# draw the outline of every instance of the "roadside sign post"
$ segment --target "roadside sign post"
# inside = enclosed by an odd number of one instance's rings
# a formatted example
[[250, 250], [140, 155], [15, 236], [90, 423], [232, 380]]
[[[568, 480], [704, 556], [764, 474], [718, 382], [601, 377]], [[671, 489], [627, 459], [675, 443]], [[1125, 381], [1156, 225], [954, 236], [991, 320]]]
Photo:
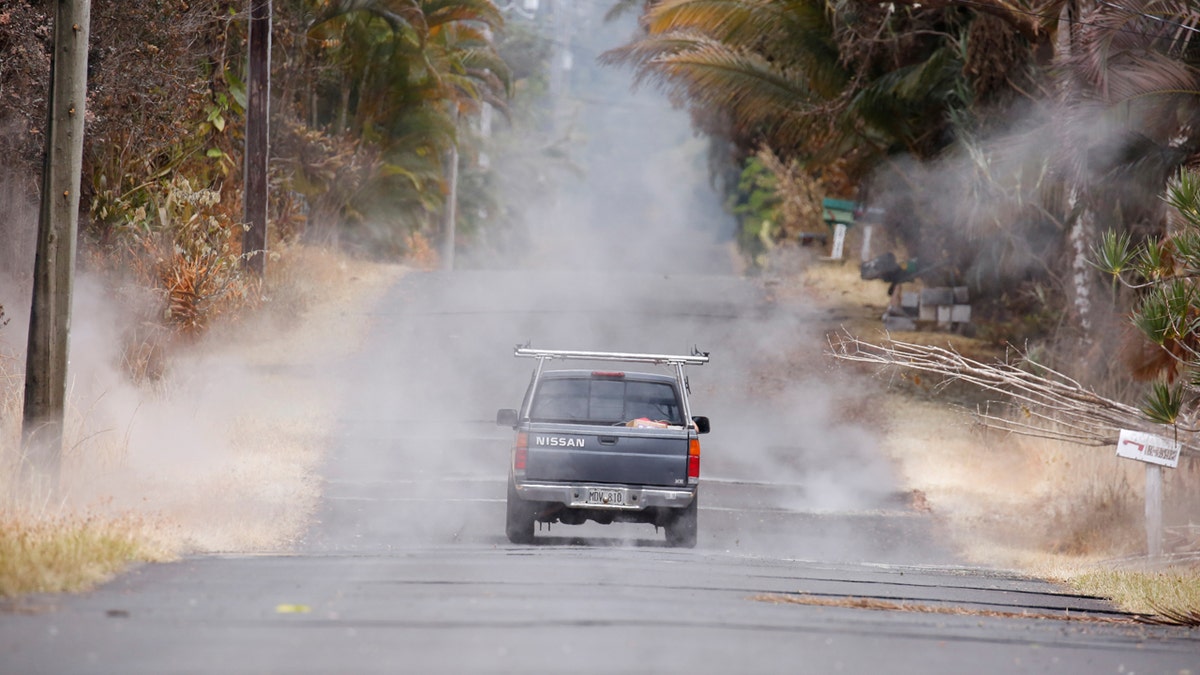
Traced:
[[847, 230], [847, 225], [839, 223], [834, 226], [834, 240], [830, 257], [833, 260], [843, 260], [843, 253]]
[[1149, 557], [1157, 557], [1162, 555], [1163, 528], [1163, 514], [1162, 510], [1163, 492], [1163, 471], [1161, 466], [1154, 464], [1146, 464], [1145, 500], [1145, 513], [1147, 537], [1147, 548]]
[[1117, 456], [1144, 462], [1146, 467], [1145, 502], [1145, 513], [1148, 556], [1157, 557], [1162, 555], [1163, 529], [1163, 467], [1177, 468], [1181, 447], [1178, 442], [1148, 433], [1126, 430], [1122, 430], [1118, 439]]

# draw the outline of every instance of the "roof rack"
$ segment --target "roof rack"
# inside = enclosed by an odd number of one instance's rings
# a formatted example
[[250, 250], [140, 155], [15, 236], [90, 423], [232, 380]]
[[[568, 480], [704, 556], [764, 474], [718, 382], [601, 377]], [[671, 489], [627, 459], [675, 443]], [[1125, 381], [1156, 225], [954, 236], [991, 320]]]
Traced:
[[518, 345], [515, 349], [514, 355], [518, 357], [525, 357], [536, 358], [542, 361], [549, 359], [611, 361], [638, 363], [650, 363], [664, 365], [703, 365], [709, 361], [709, 354], [694, 348], [692, 355], [675, 355], [581, 351], [536, 349], [526, 345]]

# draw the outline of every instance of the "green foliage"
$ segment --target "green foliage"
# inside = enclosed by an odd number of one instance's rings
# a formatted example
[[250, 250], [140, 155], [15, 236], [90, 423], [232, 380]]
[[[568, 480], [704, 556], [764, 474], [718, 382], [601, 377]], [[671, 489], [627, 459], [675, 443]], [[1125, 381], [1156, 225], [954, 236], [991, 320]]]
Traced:
[[1168, 252], [1164, 249], [1162, 241], [1157, 238], [1149, 238], [1141, 246], [1136, 262], [1136, 269], [1143, 278], [1153, 280], [1167, 279], [1173, 272]]
[[751, 156], [745, 161], [736, 189], [727, 199], [726, 208], [738, 218], [739, 225], [737, 238], [740, 249], [757, 265], [761, 266], [765, 261], [761, 258], [768, 250], [779, 227], [780, 200], [777, 190], [777, 179], [759, 157]]
[[1149, 419], [1166, 424], [1175, 424], [1186, 402], [1195, 396], [1193, 388], [1200, 382], [1200, 286], [1197, 275], [1197, 254], [1200, 250], [1200, 181], [1196, 173], [1185, 170], [1169, 184], [1165, 199], [1178, 213], [1178, 229], [1164, 239], [1152, 237], [1135, 245], [1128, 234], [1107, 233], [1093, 253], [1095, 265], [1113, 278], [1138, 292], [1138, 298], [1129, 320], [1153, 347], [1153, 357], [1148, 360], [1147, 371], [1159, 378], [1147, 394], [1142, 409]]
[[1194, 229], [1200, 228], [1200, 172], [1190, 171], [1181, 171], [1171, 183], [1165, 199], [1177, 212], [1184, 219], [1188, 226]]
[[185, 177], [177, 176], [170, 181], [146, 187], [136, 193], [143, 203], [118, 202], [116, 211], [107, 213], [109, 218], [119, 214], [113, 229], [113, 246], [126, 271], [131, 273], [146, 287], [156, 289], [161, 302], [158, 308], [160, 319], [179, 333], [195, 333], [204, 329], [220, 314], [234, 312], [254, 301], [253, 282], [241, 269], [241, 236], [243, 229], [222, 206], [220, 193], [214, 189], [195, 189]]
[[1116, 277], [1127, 271], [1136, 258], [1137, 254], [1133, 249], [1131, 235], [1127, 232], [1119, 232], [1110, 230], [1103, 234], [1100, 241], [1092, 250], [1092, 260], [1094, 265], [1103, 272]]
[[1153, 384], [1150, 391], [1147, 395], [1141, 408], [1142, 412], [1152, 421], [1167, 425], [1174, 425], [1178, 420], [1183, 403], [1184, 388], [1180, 385], [1173, 385], [1160, 381]]
[[1173, 333], [1172, 327], [1173, 321], [1166, 302], [1161, 291], [1154, 289], [1143, 298], [1137, 311], [1131, 315], [1131, 321], [1149, 340], [1160, 347], [1164, 347]]
[[[446, 159], [451, 148], [462, 147], [463, 129], [488, 105], [504, 111], [512, 82], [512, 72], [496, 50], [490, 32], [499, 30], [504, 21], [493, 3], [482, 0], [424, 0], [401, 3], [373, 0], [351, 3], [312, 3], [320, 11], [307, 33], [311, 44], [318, 45], [314, 57], [323, 66], [312, 113], [336, 136], [345, 135], [358, 141], [354, 152], [375, 156], [371, 162], [350, 161], [368, 172], [356, 175], [354, 189], [342, 190], [344, 197], [327, 201], [337, 208], [320, 216], [344, 222], [356, 243], [377, 253], [402, 250], [411, 233], [432, 228], [448, 194]], [[336, 175], [323, 181], [305, 181], [305, 190], [335, 189]]]

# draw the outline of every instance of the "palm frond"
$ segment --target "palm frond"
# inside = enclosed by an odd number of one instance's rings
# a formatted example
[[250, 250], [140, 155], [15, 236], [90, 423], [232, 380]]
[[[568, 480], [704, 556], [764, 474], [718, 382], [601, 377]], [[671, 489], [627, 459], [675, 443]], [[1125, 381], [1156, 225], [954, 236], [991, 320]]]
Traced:
[[781, 68], [801, 67], [813, 83], [813, 88], [828, 96], [835, 95], [849, 78], [840, 61], [826, 4], [815, 0], [669, 0], [653, 7], [647, 14], [645, 22], [651, 38], [684, 34], [700, 34], [726, 44], [735, 49], [756, 51]]
[[458, 22], [479, 22], [494, 30], [501, 28], [505, 23], [503, 14], [492, 0], [418, 0], [430, 28]]
[[[613, 65], [630, 66], [635, 69], [635, 76], [648, 74], [644, 69], [649, 63], [659, 58], [695, 49], [712, 40], [698, 32], [689, 33], [677, 32], [667, 36], [655, 36], [642, 39], [603, 52], [597, 59], [601, 65]], [[642, 80], [636, 80], [635, 85], [640, 84]]]
[[850, 113], [890, 136], [913, 144], [919, 126], [914, 123], [923, 121], [930, 105], [938, 103], [953, 90], [949, 85], [961, 74], [961, 62], [954, 51], [948, 47], [942, 47], [923, 62], [896, 69], [870, 82], [855, 95], [850, 107]]
[[754, 123], [775, 115], [789, 120], [797, 109], [812, 102], [812, 95], [802, 79], [787, 77], [755, 53], [736, 51], [715, 40], [703, 39], [693, 49], [656, 58], [646, 65], [646, 76], [656, 81], [665, 92], [671, 95], [686, 96], [694, 106], [713, 106], [724, 109], [734, 109]]
[[425, 35], [428, 31], [428, 25], [425, 20], [425, 15], [420, 6], [418, 0], [338, 0], [329, 4], [324, 12], [317, 16], [309, 27], [309, 31], [328, 22], [339, 20], [358, 12], [365, 12], [383, 19], [397, 32], [408, 28], [413, 30], [419, 35]]
[[613, 6], [606, 11], [604, 18], [604, 22], [611, 22], [617, 20], [629, 12], [636, 11], [643, 5], [644, 0], [618, 0]]

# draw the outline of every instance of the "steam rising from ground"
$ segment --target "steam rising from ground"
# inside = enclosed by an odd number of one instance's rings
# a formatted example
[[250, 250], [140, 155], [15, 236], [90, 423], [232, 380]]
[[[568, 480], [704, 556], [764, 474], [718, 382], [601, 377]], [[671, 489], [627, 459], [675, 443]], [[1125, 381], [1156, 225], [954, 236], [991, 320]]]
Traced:
[[[868, 531], [837, 517], [818, 528], [801, 526], [786, 513], [870, 512], [898, 507], [890, 463], [877, 452], [876, 437], [851, 413], [864, 396], [830, 371], [815, 310], [801, 303], [775, 305], [765, 300], [759, 283], [738, 277], [732, 246], [734, 224], [709, 181], [703, 144], [691, 135], [687, 114], [653, 93], [630, 93], [628, 73], [595, 67], [593, 57], [627, 39], [633, 24], [603, 25], [595, 8], [576, 33], [571, 99], [583, 143], [572, 150], [582, 178], [561, 177], [559, 192], [532, 194], [529, 247], [453, 274], [411, 275], [376, 309], [374, 338], [360, 361], [347, 364], [346, 379], [356, 383], [340, 411], [340, 442], [326, 468], [326, 502], [309, 545], [324, 550], [364, 550], [465, 541], [503, 542], [504, 483], [511, 432], [494, 427], [495, 410], [519, 406], [534, 362], [512, 357], [512, 346], [530, 341], [539, 348], [686, 354], [694, 344], [712, 352], [712, 363], [690, 371], [695, 413], [711, 417], [714, 431], [705, 438], [701, 546], [853, 559], [880, 554]], [[580, 534], [594, 542], [656, 537], [651, 526], [584, 526], [546, 530], [551, 541]]]
[[[360, 313], [399, 274], [399, 267], [356, 263], [352, 275], [340, 256], [293, 248], [284, 257], [329, 286], [320, 293], [307, 295], [305, 328], [269, 309], [245, 326], [218, 328], [193, 344], [180, 341], [170, 346], [171, 358], [160, 379], [134, 383], [128, 361], [138, 358], [139, 342], [131, 337], [149, 308], [140, 307], [120, 281], [77, 274], [74, 295], [63, 456], [61, 507], [69, 511], [132, 515], [148, 524], [143, 535], [155, 555], [192, 551], [276, 550], [299, 536], [308, 524], [320, 491], [314, 475], [332, 422], [330, 407], [338, 392], [328, 365], [358, 346], [366, 321], [338, 327], [342, 312]], [[19, 466], [20, 401], [26, 316], [0, 330], [5, 359], [2, 485], [7, 500]], [[53, 502], [26, 505], [36, 516], [55, 517], [60, 507]], [[11, 301], [12, 289], [29, 284], [5, 285], [4, 307], [27, 307], [28, 299]]]
[[[152, 386], [132, 384], [120, 364], [129, 324], [138, 314], [124, 312], [108, 290], [83, 276], [77, 287], [71, 366], [72, 412], [67, 475], [73, 502], [164, 514], [191, 548], [203, 550], [260, 550], [280, 547], [303, 531], [320, 489], [315, 474], [324, 448], [331, 453], [322, 473], [326, 502], [309, 544], [341, 548], [502, 536], [502, 494], [508, 438], [492, 424], [496, 408], [517, 406], [533, 363], [511, 358], [511, 346], [527, 340], [551, 348], [680, 353], [695, 345], [712, 351], [713, 363], [691, 373], [696, 413], [711, 416], [715, 431], [705, 438], [705, 509], [843, 511], [885, 508], [894, 490], [890, 465], [875, 452], [875, 437], [845, 411], [861, 398], [829, 371], [810, 308], [766, 303], [757, 285], [737, 277], [732, 247], [733, 224], [708, 180], [704, 144], [691, 136], [686, 114], [652, 93], [631, 94], [628, 74], [593, 66], [594, 55], [623, 41], [633, 26], [600, 24], [598, 7], [578, 29], [572, 83], [584, 145], [576, 149], [584, 177], [542, 200], [532, 211], [530, 248], [503, 259], [522, 261], [522, 267], [410, 276], [371, 312], [380, 292], [397, 278], [395, 268], [359, 266], [328, 279], [353, 291], [318, 304], [301, 328], [255, 325], [235, 334], [215, 333], [174, 358], [166, 379]], [[775, 550], [813, 554], [816, 535], [830, 557], [853, 558], [856, 540], [794, 531], [794, 523], [767, 532]], [[703, 546], [737, 547], [749, 522], [717, 527], [718, 514]], [[368, 324], [374, 331], [365, 351], [346, 362]], [[23, 336], [14, 324], [0, 333], [6, 343]], [[748, 490], [729, 491], [730, 480], [756, 484]]]

